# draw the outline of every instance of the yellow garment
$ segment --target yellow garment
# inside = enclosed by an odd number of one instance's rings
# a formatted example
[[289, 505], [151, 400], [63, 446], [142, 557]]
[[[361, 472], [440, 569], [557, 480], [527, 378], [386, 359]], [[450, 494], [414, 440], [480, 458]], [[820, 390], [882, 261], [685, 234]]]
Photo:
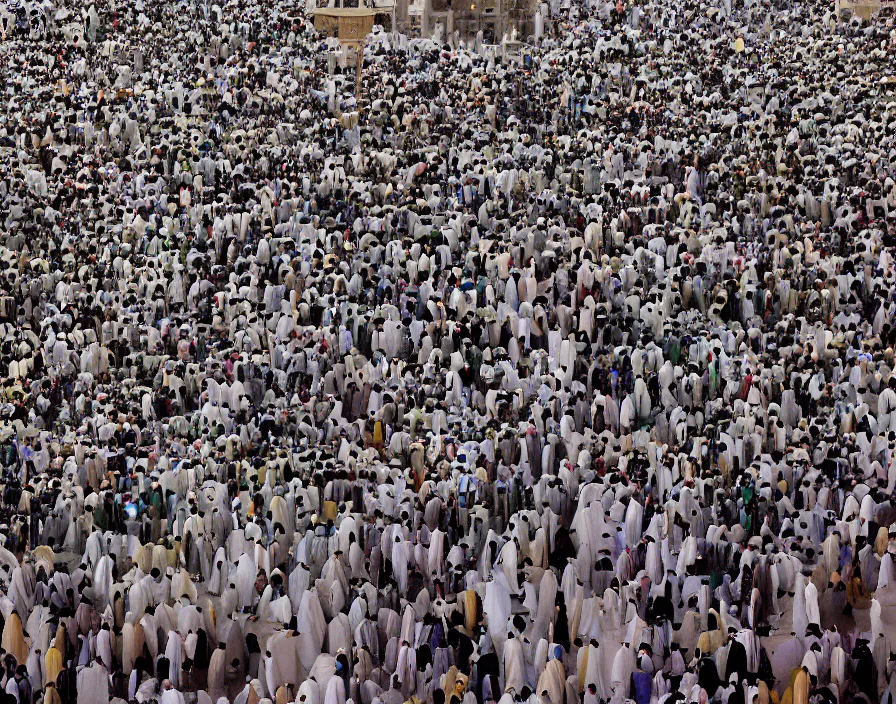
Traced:
[[325, 500], [323, 503], [322, 519], [325, 521], [330, 520], [335, 520], [337, 517], [337, 503], [334, 501]]
[[781, 704], [794, 704], [794, 687], [796, 679], [800, 672], [802, 672], [801, 668], [796, 668], [791, 671], [788, 686], [784, 693], [783, 699], [781, 700]]
[[17, 612], [13, 612], [6, 621], [4, 628], [0, 645], [3, 649], [16, 657], [18, 664], [25, 665], [29, 652], [29, 648], [25, 641], [22, 623]]
[[477, 596], [475, 590], [469, 589], [465, 591], [464, 597], [465, 625], [468, 634], [473, 632], [474, 629], [477, 624]]
[[55, 645], [48, 649], [45, 656], [44, 671], [44, 685], [51, 682], [55, 683], [60, 672], [64, 669], [63, 660], [63, 654], [59, 651]]
[[883, 557], [887, 549], [889, 540], [888, 535], [888, 527], [881, 526], [878, 531], [875, 542], [875, 552], [879, 557]]
[[808, 673], [803, 669], [801, 667], [795, 678], [793, 686], [793, 704], [808, 704], [810, 682]]
[[51, 548], [45, 545], [36, 547], [32, 552], [32, 556], [36, 564], [41, 564], [45, 566], [45, 569], [48, 569], [47, 575], [52, 575], [54, 567], [54, 554]]
[[153, 545], [150, 543], [140, 547], [136, 552], [134, 558], [134, 562], [144, 574], [149, 574], [152, 568], [152, 555]]
[[57, 629], [54, 640], [50, 647], [54, 647], [64, 654], [66, 646], [67, 631], [65, 624], [60, 624]]
[[459, 672], [456, 666], [452, 665], [447, 671], [444, 676], [443, 691], [444, 692], [446, 701], [448, 701], [455, 689], [455, 685]]
[[141, 623], [137, 622], [134, 626], [133, 651], [135, 659], [137, 654], [139, 654], [143, 652], [145, 641], [145, 634], [144, 629]]
[[872, 599], [865, 586], [863, 581], [860, 577], [854, 576], [847, 584], [847, 602], [855, 609], [867, 609], [871, 607]]
[[285, 685], [281, 685], [277, 690], [275, 696], [275, 700], [274, 704], [288, 704], [292, 701], [292, 697], [289, 688]]
[[725, 641], [725, 634], [719, 629], [709, 631], [704, 631], [700, 636], [698, 640], [698, 647], [702, 655], [713, 655], [717, 649], [723, 645]]
[[62, 704], [61, 698], [58, 692], [54, 686], [52, 687], [46, 687], [45, 694], [43, 700], [43, 704]]
[[590, 652], [590, 648], [587, 645], [579, 650], [580, 656], [577, 666], [578, 677], [577, 686], [577, 691], [580, 693], [584, 692], [586, 684], [587, 670]]

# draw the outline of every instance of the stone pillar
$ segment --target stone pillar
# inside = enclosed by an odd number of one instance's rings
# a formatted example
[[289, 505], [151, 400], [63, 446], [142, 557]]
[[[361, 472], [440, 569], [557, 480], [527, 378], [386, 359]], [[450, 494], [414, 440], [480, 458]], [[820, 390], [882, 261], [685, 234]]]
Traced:
[[394, 17], [392, 31], [404, 31], [408, 21], [408, 0], [395, 0], [394, 9]]
[[423, 0], [423, 7], [421, 17], [421, 29], [420, 34], [421, 38], [428, 38], [430, 34], [429, 18], [431, 6], [431, 0]]
[[360, 95], [361, 85], [361, 80], [363, 69], [363, 54], [365, 41], [360, 42], [355, 44], [356, 59], [356, 72], [355, 95], [356, 97]]

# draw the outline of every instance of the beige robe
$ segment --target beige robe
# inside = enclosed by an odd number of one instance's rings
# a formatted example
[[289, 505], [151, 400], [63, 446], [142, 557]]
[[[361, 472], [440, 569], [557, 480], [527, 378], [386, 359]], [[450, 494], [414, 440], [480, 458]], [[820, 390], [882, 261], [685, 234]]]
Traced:
[[213, 702], [217, 702], [218, 698], [227, 696], [226, 675], [227, 666], [226, 657], [226, 650], [219, 647], [213, 651], [210, 660], [208, 674], [207, 690], [209, 695]]
[[7, 618], [2, 635], [2, 648], [16, 657], [18, 664], [24, 665], [27, 659], [29, 652], [29, 648], [25, 640], [22, 623], [18, 613], [14, 612]]

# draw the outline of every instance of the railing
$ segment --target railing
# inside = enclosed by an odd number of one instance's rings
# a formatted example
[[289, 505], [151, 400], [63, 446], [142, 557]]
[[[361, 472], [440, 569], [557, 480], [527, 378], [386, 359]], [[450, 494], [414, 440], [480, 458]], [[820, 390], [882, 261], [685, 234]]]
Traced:
[[896, 0], [838, 0], [837, 5], [840, 10], [857, 8], [858, 7], [879, 9], [882, 8], [896, 8]]
[[896, 8], [896, 0], [836, 0], [835, 6], [838, 14], [847, 9], [868, 19], [875, 13], [883, 9], [891, 10]]

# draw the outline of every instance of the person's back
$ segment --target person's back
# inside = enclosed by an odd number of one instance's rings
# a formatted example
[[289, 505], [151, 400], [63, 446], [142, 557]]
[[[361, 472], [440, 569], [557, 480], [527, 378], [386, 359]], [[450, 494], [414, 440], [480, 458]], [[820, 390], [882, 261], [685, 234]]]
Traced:
[[169, 680], [165, 680], [162, 685], [162, 693], [160, 699], [160, 704], [185, 704], [185, 699], [183, 693], [174, 688]]
[[5, 689], [6, 699], [9, 702], [15, 701], [17, 704], [19, 701], [19, 688], [15, 677], [9, 677], [6, 683]]

